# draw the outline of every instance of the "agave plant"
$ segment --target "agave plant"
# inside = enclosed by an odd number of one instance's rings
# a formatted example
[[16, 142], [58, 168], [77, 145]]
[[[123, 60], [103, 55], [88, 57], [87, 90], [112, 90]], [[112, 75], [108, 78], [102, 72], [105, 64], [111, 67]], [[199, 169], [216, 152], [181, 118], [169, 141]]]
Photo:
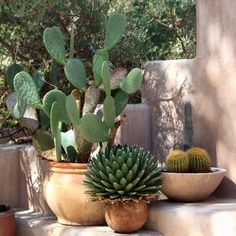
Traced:
[[[14, 77], [13, 83], [10, 78], [9, 83], [13, 85], [16, 96], [14, 105], [10, 109], [19, 115], [19, 117], [23, 116], [26, 107], [32, 107], [35, 109], [39, 109], [42, 113], [50, 118], [50, 127], [54, 140], [57, 161], [61, 161], [62, 146], [70, 162], [87, 162], [91, 152], [93, 143], [98, 143], [107, 142], [112, 145], [120, 120], [119, 116], [127, 104], [129, 95], [136, 92], [140, 88], [142, 81], [142, 74], [140, 69], [136, 68], [132, 69], [128, 74], [117, 78], [111, 75], [111, 70], [109, 66], [109, 53], [117, 44], [120, 40], [126, 28], [126, 19], [124, 15], [117, 13], [109, 18], [106, 29], [104, 47], [96, 51], [93, 60], [92, 70], [93, 72], [93, 81], [87, 79], [87, 72], [83, 63], [78, 57], [74, 57], [74, 39], [73, 26], [71, 33], [70, 48], [69, 59], [67, 56], [65, 47], [66, 43], [63, 35], [59, 28], [54, 26], [48, 28], [44, 31], [43, 40], [46, 48], [51, 57], [64, 68], [65, 75], [71, 85], [75, 87], [71, 94], [67, 95], [58, 89], [54, 89], [46, 93], [41, 101], [39, 93], [39, 87], [29, 73], [22, 71], [18, 72], [20, 68], [16, 67], [17, 74]], [[102, 91], [106, 92], [103, 104], [102, 117], [93, 113], [99, 102]], [[66, 132], [62, 132], [63, 123], [72, 128]], [[43, 135], [37, 135], [43, 140]], [[112, 89], [116, 91], [111, 93]]]
[[114, 203], [118, 201], [146, 201], [153, 197], [157, 197], [161, 188], [162, 180], [160, 176], [161, 171], [153, 157], [150, 153], [141, 148], [134, 146], [122, 145], [124, 146], [119, 145], [109, 148], [107, 147], [104, 151], [100, 151], [97, 155], [93, 157], [88, 165], [88, 169], [85, 176], [84, 184], [87, 189], [86, 193], [89, 195], [92, 201], [102, 200]]

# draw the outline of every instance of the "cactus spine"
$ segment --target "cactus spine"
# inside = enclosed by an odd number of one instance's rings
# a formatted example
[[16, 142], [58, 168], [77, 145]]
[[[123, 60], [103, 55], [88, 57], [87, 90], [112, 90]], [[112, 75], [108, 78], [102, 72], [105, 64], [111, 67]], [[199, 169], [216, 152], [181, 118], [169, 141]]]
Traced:
[[183, 146], [184, 151], [185, 151], [192, 147], [193, 132], [192, 115], [192, 107], [190, 102], [186, 102], [184, 105], [184, 148]]
[[196, 147], [193, 147], [186, 152], [189, 160], [189, 171], [194, 173], [209, 172], [210, 172], [211, 161], [208, 153], [204, 149]]
[[181, 173], [188, 172], [189, 168], [189, 161], [188, 157], [186, 153], [180, 150], [175, 150], [171, 152], [170, 152], [168, 156], [167, 155], [166, 163], [167, 171], [170, 172], [174, 172]]

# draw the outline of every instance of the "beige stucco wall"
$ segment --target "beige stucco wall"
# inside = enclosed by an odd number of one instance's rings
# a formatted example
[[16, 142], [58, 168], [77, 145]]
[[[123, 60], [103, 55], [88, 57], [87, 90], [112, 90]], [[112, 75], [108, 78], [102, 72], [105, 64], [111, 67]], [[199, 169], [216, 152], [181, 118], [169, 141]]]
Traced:
[[[207, 148], [211, 155], [213, 160], [213, 165], [221, 166], [227, 169], [227, 176], [218, 190], [218, 193], [236, 198], [236, 40], [236, 1], [226, 0], [197, 0], [197, 47], [196, 58], [189, 60], [163, 61], [149, 62], [145, 64], [145, 84], [143, 88], [143, 101], [151, 105], [152, 113], [152, 123], [154, 130], [152, 138], [152, 151], [160, 158], [161, 163], [170, 149], [181, 145], [182, 141], [182, 136], [183, 104], [186, 99], [192, 101], [193, 107], [194, 131], [194, 144]], [[186, 80], [183, 86], [183, 79], [187, 79]], [[174, 117], [174, 122], [169, 118]], [[177, 89], [182, 86], [182, 89]], [[173, 99], [167, 99], [173, 97]]]

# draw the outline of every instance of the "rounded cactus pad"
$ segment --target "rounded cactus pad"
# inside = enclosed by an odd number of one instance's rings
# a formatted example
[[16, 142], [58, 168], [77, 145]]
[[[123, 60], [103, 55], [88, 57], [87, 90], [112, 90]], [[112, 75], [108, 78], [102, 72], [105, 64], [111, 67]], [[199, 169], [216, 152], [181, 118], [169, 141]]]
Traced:
[[186, 153], [180, 150], [175, 150], [171, 152], [170, 152], [168, 156], [167, 155], [166, 163], [167, 171], [170, 172], [174, 172], [181, 173], [188, 172], [189, 170], [189, 161], [188, 157]]
[[154, 157], [148, 152], [141, 148], [135, 146], [121, 145], [110, 147], [100, 152], [97, 155], [93, 157], [88, 165], [88, 169], [85, 175], [85, 179], [84, 184], [87, 189], [86, 193], [90, 196], [91, 200], [105, 200], [113, 203], [117, 201], [148, 201], [148, 198], [157, 197], [161, 188], [162, 180], [160, 175], [161, 171]]
[[203, 149], [198, 147], [193, 147], [186, 152], [189, 159], [189, 171], [194, 173], [209, 172], [210, 172], [210, 170], [211, 162], [210, 157], [206, 150]]

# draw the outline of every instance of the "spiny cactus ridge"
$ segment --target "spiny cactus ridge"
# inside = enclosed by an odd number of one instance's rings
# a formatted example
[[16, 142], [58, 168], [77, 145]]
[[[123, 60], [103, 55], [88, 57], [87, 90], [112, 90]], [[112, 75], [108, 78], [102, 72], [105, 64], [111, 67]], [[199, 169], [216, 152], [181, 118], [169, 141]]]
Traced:
[[210, 172], [211, 161], [210, 158], [209, 154], [204, 149], [196, 147], [193, 147], [186, 152], [189, 160], [189, 171], [194, 173], [209, 172]]
[[170, 172], [174, 172], [181, 173], [188, 172], [189, 168], [189, 161], [188, 157], [186, 153], [180, 150], [175, 150], [171, 152], [170, 152], [168, 156], [167, 155], [166, 163], [167, 171]]

